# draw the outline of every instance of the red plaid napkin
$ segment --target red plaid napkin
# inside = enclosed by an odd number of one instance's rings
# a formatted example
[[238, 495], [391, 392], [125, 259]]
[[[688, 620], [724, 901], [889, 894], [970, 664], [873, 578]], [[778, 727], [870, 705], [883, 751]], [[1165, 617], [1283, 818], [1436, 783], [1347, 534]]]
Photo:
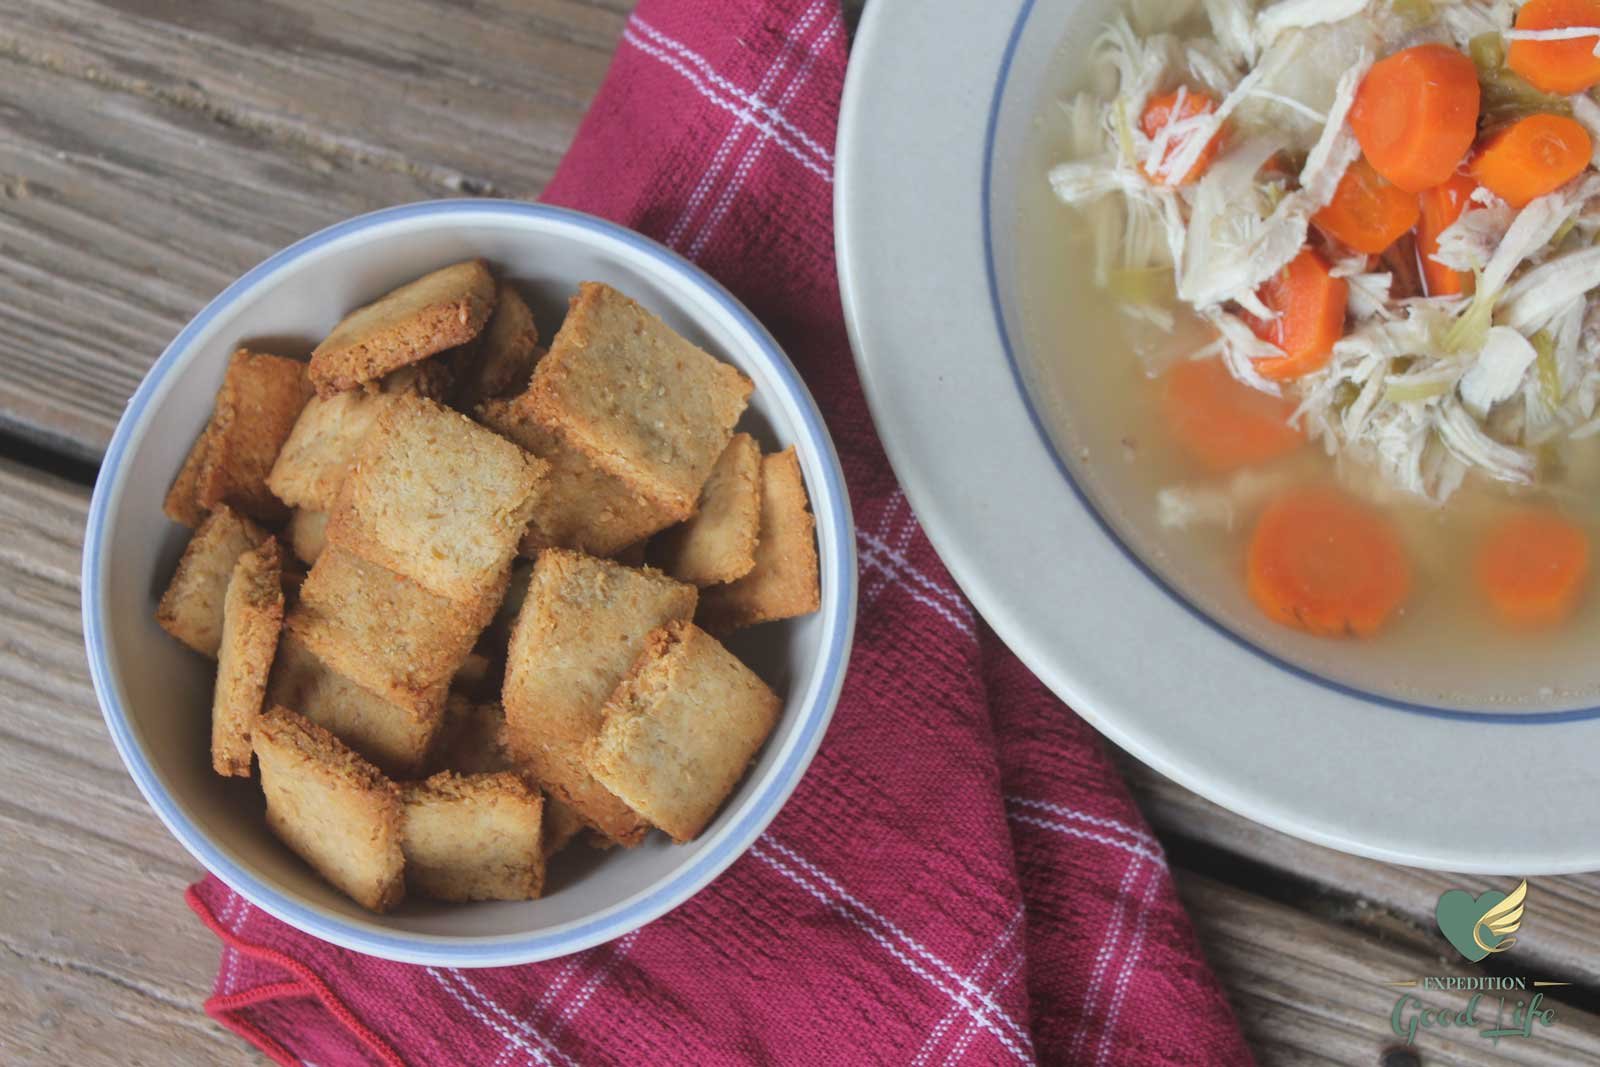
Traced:
[[627, 26], [614, 67], [546, 199], [612, 218], [667, 242], [731, 287], [786, 347], [822, 405], [844, 461], [857, 521], [862, 584], [857, 646], [838, 712], [809, 773], [766, 835], [708, 889], [659, 921], [609, 944], [544, 964], [470, 972], [396, 964], [341, 951], [281, 925], [211, 878], [191, 889], [189, 903], [226, 942], [210, 1013], [283, 1062], [449, 1064], [989, 1063], [1248, 1064], [1251, 1058], [1175, 895], [1164, 857], [1093, 732], [1044, 690], [981, 624], [938, 561], [902, 496], [874, 434], [850, 358], [835, 277], [831, 216], [834, 135], [848, 46], [836, 0], [643, 0]]

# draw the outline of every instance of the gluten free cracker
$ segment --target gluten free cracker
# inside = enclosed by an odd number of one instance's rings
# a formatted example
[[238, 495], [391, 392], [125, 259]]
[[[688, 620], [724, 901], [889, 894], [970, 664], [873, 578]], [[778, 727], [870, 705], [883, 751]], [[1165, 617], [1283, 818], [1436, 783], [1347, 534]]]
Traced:
[[314, 565], [326, 545], [326, 530], [329, 517], [327, 512], [296, 508], [291, 516], [285, 532], [292, 551], [296, 558], [308, 566]]
[[532, 557], [545, 548], [567, 548], [607, 558], [677, 521], [675, 512], [627, 481], [608, 472], [567, 441], [557, 426], [535, 411], [523, 396], [508, 400], [489, 400], [478, 409], [482, 423], [550, 464], [548, 474], [519, 547], [522, 554]]
[[819, 568], [815, 536], [815, 521], [810, 511], [796, 451], [792, 448], [763, 458], [760, 531], [755, 554], [755, 565], [747, 575], [732, 583], [706, 589], [701, 600], [699, 621], [713, 632], [726, 633], [747, 626], [794, 617], [816, 611], [820, 606]]
[[757, 676], [711, 636], [691, 623], [674, 622], [652, 633], [638, 662], [605, 704], [602, 728], [588, 750], [588, 763], [596, 779], [641, 816], [682, 844], [699, 835], [726, 799], [776, 723], [782, 702]]
[[338, 491], [354, 461], [360, 445], [384, 408], [397, 396], [414, 396], [437, 399], [448, 390], [450, 370], [436, 358], [402, 368], [363, 388], [327, 396], [313, 395], [303, 408], [266, 479], [273, 494], [290, 506], [326, 512], [334, 507]]
[[266, 800], [268, 825], [281, 840], [336, 887], [367, 908], [381, 913], [390, 910], [404, 898], [401, 794], [394, 784], [330, 733], [287, 708], [275, 707], [261, 716], [254, 731], [254, 747]]
[[226, 592], [236, 564], [241, 556], [267, 539], [269, 535], [252, 521], [243, 517], [226, 505], [221, 505], [204, 518], [187, 545], [171, 580], [158, 605], [155, 618], [167, 632], [196, 651], [213, 658], [217, 656], [222, 640]]
[[703, 488], [696, 516], [664, 532], [648, 546], [648, 557], [665, 572], [682, 581], [702, 587], [732, 582], [748, 574], [754, 568], [761, 514], [762, 458], [757, 442], [749, 434], [739, 433], [731, 439]]
[[326, 729], [386, 773], [397, 778], [414, 777], [422, 773], [443, 719], [443, 710], [423, 711], [395, 704], [367, 690], [326, 664], [293, 631], [286, 629], [281, 634], [266, 693], [266, 704], [286, 706]]
[[545, 873], [545, 857], [542, 845], [542, 798], [540, 792], [515, 773], [491, 773], [463, 776], [445, 770], [423, 781], [402, 785], [403, 814], [402, 837], [408, 887], [420, 896], [451, 902], [534, 899], [540, 895]]
[[536, 363], [543, 353], [538, 344], [539, 336], [532, 311], [514, 286], [502, 280], [498, 285], [495, 308], [482, 334], [459, 352], [455, 360], [454, 406], [469, 413], [485, 400], [521, 392], [527, 385]]
[[448, 686], [493, 612], [497, 595], [469, 605], [436, 595], [411, 580], [356, 555], [336, 544], [329, 544], [311, 570], [285, 623], [327, 666], [388, 701], [413, 710], [420, 718], [436, 714], [443, 705]]
[[241, 348], [232, 355], [209, 420], [169, 492], [164, 507], [170, 518], [189, 525], [222, 502], [262, 522], [278, 522], [288, 515], [286, 505], [268, 488], [267, 479], [310, 394], [305, 363]]
[[[517, 773], [532, 785], [543, 788], [531, 766], [512, 752], [505, 736], [505, 717], [500, 701], [475, 701], [459, 693], [452, 693], [447, 703], [445, 724], [432, 754], [431, 765], [435, 772], [447, 770], [466, 775], [502, 772]], [[543, 853], [547, 859], [565, 847], [584, 827], [584, 823], [572, 807], [545, 790], [542, 818]]]
[[598, 733], [603, 703], [643, 649], [648, 634], [668, 621], [691, 618], [697, 599], [696, 589], [651, 570], [638, 570], [569, 551], [551, 549], [540, 554], [511, 637], [503, 695], [509, 743], [518, 757], [530, 763], [542, 783], [577, 809], [589, 823], [616, 840], [632, 844], [642, 836], [642, 826], [590, 776], [583, 762], [583, 746]]
[[382, 411], [359, 448], [353, 467], [342, 485], [327, 528], [327, 541], [409, 578], [439, 596], [462, 602], [476, 602], [503, 592], [509, 566], [529, 520], [547, 465], [498, 435], [432, 400], [399, 396]]
[[200, 473], [211, 438], [211, 428], [209, 419], [187, 454], [174, 481], [163, 501], [163, 511], [172, 521], [191, 528], [199, 526], [209, 512], [198, 501], [198, 487]]
[[742, 373], [691, 344], [634, 301], [605, 284], [583, 282], [547, 355], [538, 363], [527, 395], [531, 407], [597, 464], [636, 487], [680, 520], [692, 515], [703, 484], [728, 443], [754, 386]]
[[284, 612], [284, 599], [281, 576], [281, 551], [275, 539], [270, 538], [241, 555], [233, 570], [224, 599], [224, 617], [212, 711], [212, 758], [214, 770], [221, 775], [246, 777], [250, 776], [253, 726], [261, 712], [269, 673], [274, 659]]
[[469, 260], [437, 270], [397, 289], [346, 316], [311, 354], [310, 376], [319, 393], [326, 395], [350, 390], [397, 369], [473, 340], [482, 330], [494, 306], [495, 282], [483, 260]]

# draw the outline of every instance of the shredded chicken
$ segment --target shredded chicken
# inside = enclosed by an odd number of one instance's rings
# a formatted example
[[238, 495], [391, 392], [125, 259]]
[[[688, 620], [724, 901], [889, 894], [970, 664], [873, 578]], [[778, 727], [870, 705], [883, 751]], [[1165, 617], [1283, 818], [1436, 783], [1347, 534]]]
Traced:
[[[1422, 41], [1445, 41], [1462, 50], [1486, 33], [1512, 40], [1577, 40], [1593, 36], [1600, 56], [1600, 26], [1548, 31], [1513, 31], [1516, 4], [1510, 0], [1445, 0], [1403, 13], [1389, 0], [1190, 0], [1180, 16], [1158, 17], [1149, 3], [1110, 23], [1096, 44], [1090, 82], [1096, 87], [1066, 105], [1073, 121], [1072, 155], [1051, 169], [1048, 180], [1060, 201], [1086, 212], [1096, 249], [1096, 279], [1103, 285], [1115, 270], [1171, 269], [1177, 303], [1128, 309], [1129, 318], [1169, 334], [1184, 358], [1220, 357], [1234, 377], [1253, 388], [1296, 400], [1295, 420], [1344, 470], [1372, 470], [1388, 488], [1443, 503], [1471, 475], [1526, 485], [1538, 475], [1534, 451], [1552, 442], [1600, 434], [1600, 174], [1590, 171], [1518, 211], [1483, 188], [1438, 239], [1433, 262], [1474, 277], [1467, 296], [1418, 297], [1414, 270], [1338, 251], [1311, 224], [1361, 152], [1348, 116], [1374, 58]], [[1256, 333], [1249, 321], [1275, 318], [1260, 290], [1309, 244], [1317, 245], [1349, 288], [1347, 327], [1325, 367], [1289, 383], [1268, 381], [1256, 364], [1284, 353]], [[1233, 490], [1190, 486], [1171, 488], [1158, 500], [1162, 521], [1177, 525], [1228, 522], [1239, 502]], [[1205, 92], [1212, 103], [1146, 136], [1138, 121], [1154, 94]], [[1572, 115], [1591, 132], [1600, 166], [1600, 100], [1581, 93], [1569, 99]], [[1184, 308], [1214, 331], [1214, 340], [1197, 346], [1175, 327]], [[1219, 134], [1221, 149], [1197, 181], [1180, 185]], [[1186, 40], [1177, 35], [1203, 10], [1209, 33]], [[1282, 164], [1303, 158], [1297, 174]]]

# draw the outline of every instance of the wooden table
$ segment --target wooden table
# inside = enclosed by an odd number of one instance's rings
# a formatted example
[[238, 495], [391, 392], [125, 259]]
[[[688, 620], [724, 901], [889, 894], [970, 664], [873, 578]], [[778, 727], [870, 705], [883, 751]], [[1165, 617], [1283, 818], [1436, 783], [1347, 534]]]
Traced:
[[[88, 680], [79, 627], [78, 575], [82, 524], [98, 459], [140, 375], [182, 325], [227, 283], [274, 250], [326, 224], [375, 207], [463, 193], [533, 198], [546, 183], [602, 77], [630, 6], [628, 0], [261, 2], [257, 0], [0, 0], [0, 619], [0, 1063], [165, 1064], [251, 1062], [254, 1053], [201, 1014], [219, 950], [179, 898], [199, 870], [145, 806], [112, 750]], [[1598, 876], [1535, 880], [1520, 945], [1498, 972], [1577, 983], [1552, 990], [1559, 1022], [1536, 1039], [1492, 1045], [1473, 1034], [1428, 1034], [1415, 1046], [1421, 1061], [1390, 1054], [1391, 981], [1427, 974], [1483, 974], [1452, 959], [1430, 916], [1441, 890], [1487, 883], [1352, 859], [1245, 823], [1128, 760], [1127, 776], [1168, 849], [1203, 940], [1264, 1063], [1564, 1064], [1600, 1060]]]

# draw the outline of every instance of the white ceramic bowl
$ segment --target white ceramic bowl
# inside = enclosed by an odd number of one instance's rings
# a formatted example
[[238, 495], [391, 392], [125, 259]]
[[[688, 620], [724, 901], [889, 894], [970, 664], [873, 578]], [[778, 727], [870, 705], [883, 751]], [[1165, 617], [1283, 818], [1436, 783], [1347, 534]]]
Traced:
[[[673, 252], [633, 232], [581, 213], [526, 203], [459, 199], [383, 210], [330, 227], [271, 257], [230, 286], [187, 325], [154, 365], [127, 406], [106, 454], [89, 512], [83, 563], [83, 621], [93, 681], [112, 737], [137, 786], [174, 835], [202, 864], [254, 904], [302, 931], [352, 949], [400, 961], [455, 966], [503, 965], [560, 956], [618, 937], [660, 916], [708, 884], [753, 842], [797, 785], [819, 743], [838, 697], [849, 654], [855, 611], [855, 559], [850, 510], [839, 462], [815, 403], [778, 345], [746, 309], [712, 279]], [[637, 299], [698, 345], [741, 368], [757, 385], [743, 425], [771, 448], [796, 444], [817, 519], [823, 608], [810, 617], [748, 630], [733, 647], [786, 699], [781, 721], [749, 772], [709, 829], [691, 845], [673, 847], [659, 834], [634, 850], [571, 849], [553, 864], [547, 895], [538, 901], [447, 906], [414, 900], [390, 915], [371, 915], [325, 884], [266, 830], [257, 783], [219, 778], [210, 769], [208, 724], [213, 666], [168, 637], [153, 621], [155, 605], [188, 536], [161, 513], [162, 497], [211, 408], [229, 353], [242, 342], [290, 355], [308, 352], [348, 310], [432, 269], [480, 255], [527, 293], [545, 336], [553, 332], [578, 281], [604, 280]]]
[[[1599, 777], [1600, 707], [1575, 702], [1538, 711], [1410, 703], [1354, 688], [1277, 653], [1290, 640], [1257, 623], [1265, 638], [1218, 624], [1142, 558], [1097, 511], [1080, 462], [1059, 456], [1035, 411], [1022, 369], [1031, 365], [1018, 279], [1023, 189], [1043, 189], [1044, 170], [1024, 162], [1063, 47], [1069, 63], [1103, 25], [1113, 0], [872, 0], [855, 39], [842, 110], [837, 158], [835, 217], [844, 309], [873, 418], [908, 498], [946, 565], [990, 625], [1038, 676], [1097, 729], [1146, 763], [1215, 802], [1271, 827], [1335, 848], [1417, 867], [1522, 876], [1600, 870]], [[1117, 356], [1083, 345], [1072, 353], [1083, 359]]]

